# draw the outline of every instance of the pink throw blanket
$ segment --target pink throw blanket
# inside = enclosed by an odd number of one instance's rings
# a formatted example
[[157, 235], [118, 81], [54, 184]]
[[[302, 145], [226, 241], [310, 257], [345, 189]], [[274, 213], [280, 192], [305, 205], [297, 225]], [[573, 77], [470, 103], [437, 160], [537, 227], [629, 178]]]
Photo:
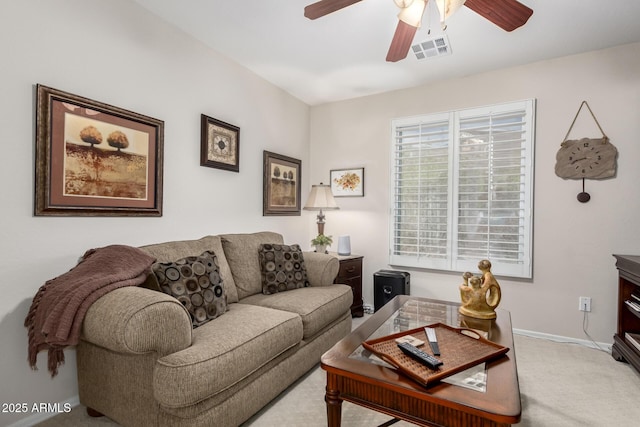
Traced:
[[88, 250], [77, 265], [66, 273], [48, 281], [40, 287], [33, 300], [24, 324], [28, 329], [28, 358], [31, 368], [35, 370], [38, 352], [48, 349], [48, 368], [52, 377], [57, 375], [59, 366], [64, 363], [64, 347], [78, 344], [83, 320], [91, 304], [107, 293], [120, 287], [141, 285], [146, 279], [155, 259], [139, 249], [123, 245], [112, 245], [106, 247]]

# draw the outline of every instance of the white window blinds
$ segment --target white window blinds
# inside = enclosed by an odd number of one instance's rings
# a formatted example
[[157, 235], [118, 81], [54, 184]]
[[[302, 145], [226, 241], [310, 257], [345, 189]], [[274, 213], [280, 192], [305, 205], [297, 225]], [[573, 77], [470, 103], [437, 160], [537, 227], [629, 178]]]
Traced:
[[392, 192], [390, 261], [392, 265], [459, 271], [476, 271], [478, 260], [489, 259], [492, 263], [494, 273], [513, 277], [531, 277], [533, 139], [534, 135], [534, 99], [520, 102], [394, 120], [392, 124]]

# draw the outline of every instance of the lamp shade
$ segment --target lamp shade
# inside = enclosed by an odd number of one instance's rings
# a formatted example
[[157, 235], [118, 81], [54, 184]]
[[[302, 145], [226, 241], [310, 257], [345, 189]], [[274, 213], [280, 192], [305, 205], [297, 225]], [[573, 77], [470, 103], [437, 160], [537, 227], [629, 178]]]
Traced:
[[312, 185], [312, 188], [305, 205], [303, 209], [306, 210], [335, 210], [339, 209], [332, 194], [330, 186], [321, 184], [317, 185]]

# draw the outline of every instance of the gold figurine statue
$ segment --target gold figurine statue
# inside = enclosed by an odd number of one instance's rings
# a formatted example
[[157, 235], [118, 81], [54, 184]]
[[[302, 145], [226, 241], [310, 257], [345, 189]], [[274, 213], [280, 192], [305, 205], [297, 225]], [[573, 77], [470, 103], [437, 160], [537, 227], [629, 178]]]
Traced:
[[480, 276], [476, 276], [469, 272], [463, 274], [464, 283], [459, 286], [462, 304], [458, 311], [463, 315], [479, 319], [496, 319], [495, 309], [501, 301], [501, 292], [499, 284], [491, 272], [491, 263], [487, 260], [483, 260], [479, 262], [478, 267], [483, 274]]

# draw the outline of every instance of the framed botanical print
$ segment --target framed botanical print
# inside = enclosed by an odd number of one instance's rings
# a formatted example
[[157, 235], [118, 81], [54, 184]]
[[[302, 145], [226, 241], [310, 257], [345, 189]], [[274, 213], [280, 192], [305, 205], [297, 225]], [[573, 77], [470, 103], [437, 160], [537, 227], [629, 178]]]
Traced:
[[240, 128], [235, 126], [202, 114], [201, 119], [201, 166], [204, 166], [238, 172], [239, 172], [239, 162]]
[[351, 169], [330, 170], [330, 177], [331, 189], [334, 197], [364, 197], [364, 168], [357, 168]]
[[263, 170], [263, 216], [294, 215], [301, 215], [301, 161], [293, 158], [266, 151], [263, 151], [263, 158], [264, 163]]
[[162, 216], [163, 139], [164, 122], [141, 114], [41, 85], [37, 85], [35, 186], [34, 216]]

